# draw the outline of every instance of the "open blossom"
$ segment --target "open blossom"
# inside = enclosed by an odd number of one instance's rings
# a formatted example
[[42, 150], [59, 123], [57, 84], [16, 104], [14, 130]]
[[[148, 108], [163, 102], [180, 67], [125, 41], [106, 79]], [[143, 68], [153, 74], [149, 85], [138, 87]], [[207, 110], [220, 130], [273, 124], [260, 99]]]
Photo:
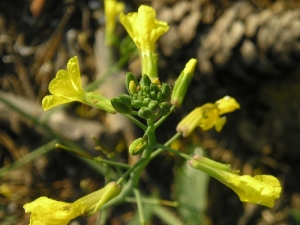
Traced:
[[67, 70], [59, 70], [57, 73], [55, 78], [50, 82], [49, 87], [49, 91], [52, 95], [45, 96], [42, 102], [42, 106], [45, 111], [51, 108], [62, 104], [71, 102], [76, 101], [84, 103], [92, 106], [106, 111], [110, 113], [117, 113], [111, 105], [110, 101], [103, 96], [92, 92], [87, 92], [83, 90], [81, 83], [81, 79], [77, 56], [75, 56], [68, 61], [67, 66]]
[[177, 126], [177, 131], [182, 133], [184, 137], [188, 136], [198, 125], [202, 130], [207, 130], [215, 127], [216, 131], [221, 131], [223, 127], [226, 122], [226, 117], [220, 117], [220, 115], [231, 112], [235, 110], [240, 108], [240, 106], [234, 98], [226, 96], [214, 103], [207, 103], [195, 109], [191, 112], [184, 118], [180, 122]]
[[153, 8], [145, 5], [141, 5], [138, 10], [138, 12], [129, 13], [125, 16], [122, 12], [120, 15], [120, 21], [123, 25], [137, 46], [140, 52], [155, 52], [155, 44], [159, 37], [168, 31], [169, 27], [166, 22], [156, 20], [156, 14]]
[[269, 207], [274, 207], [274, 201], [279, 198], [282, 189], [280, 184], [277, 178], [270, 175], [257, 175], [253, 177], [249, 175], [240, 175], [236, 172], [230, 170], [228, 166], [214, 161], [198, 155], [195, 155], [193, 159], [189, 161], [189, 165], [193, 168], [205, 172], [233, 190], [239, 197], [242, 202], [246, 202], [263, 205]]
[[37, 199], [30, 203], [25, 204], [24, 207], [26, 213], [31, 213], [30, 218], [30, 225], [67, 225], [70, 220], [83, 214], [89, 212], [95, 213], [107, 202], [119, 194], [121, 190], [120, 186], [115, 182], [111, 182], [103, 188], [99, 190], [85, 196], [79, 199], [73, 203], [68, 203], [60, 201], [53, 200], [43, 196]]

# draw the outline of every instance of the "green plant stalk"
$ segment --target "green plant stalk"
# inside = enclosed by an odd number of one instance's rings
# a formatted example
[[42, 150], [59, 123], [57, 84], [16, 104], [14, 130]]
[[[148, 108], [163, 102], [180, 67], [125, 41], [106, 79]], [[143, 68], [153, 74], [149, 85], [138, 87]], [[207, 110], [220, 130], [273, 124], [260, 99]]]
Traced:
[[158, 58], [156, 53], [153, 53], [149, 51], [150, 52], [140, 52], [140, 57], [142, 65], [142, 74], [144, 74], [148, 75], [151, 80], [153, 80], [157, 78], [158, 77], [157, 68], [157, 58]]
[[[40, 127], [49, 135], [54, 138], [63, 143], [70, 148], [80, 152], [85, 152], [80, 146], [64, 137], [53, 130], [46, 124], [45, 123], [41, 123], [38, 119], [25, 112], [20, 108], [7, 100], [0, 94], [0, 101], [2, 102], [15, 111], [24, 117], [28, 119], [34, 123], [36, 125]], [[102, 166], [97, 163], [85, 158], [80, 157], [78, 157], [96, 171], [102, 174], [105, 174], [105, 167]], [[113, 179], [117, 179], [117, 175], [113, 170], [109, 170], [109, 176]]]
[[135, 118], [128, 114], [121, 114], [123, 115], [129, 119], [131, 121], [141, 128], [144, 132], [145, 131], [147, 130], [147, 127], [142, 123]]
[[55, 149], [55, 145], [57, 141], [55, 139], [40, 147], [25, 155], [25, 156], [11, 164], [3, 167], [0, 170], [0, 177], [1, 177], [8, 173], [9, 171], [20, 168], [21, 167], [34, 160], [41, 156], [46, 154], [54, 149]]
[[[150, 161], [164, 151], [164, 150], [160, 148], [155, 151], [151, 153], [152, 150], [152, 146], [146, 146], [148, 147], [144, 150], [144, 154], [142, 156], [131, 168], [127, 170], [117, 182], [118, 184], [122, 184], [130, 174], [130, 178], [127, 182], [123, 187], [121, 193], [113, 199], [101, 207], [104, 209], [120, 204], [124, 202], [126, 198], [136, 186], [137, 183], [140, 177], [140, 174]], [[177, 132], [174, 136], [165, 143], [165, 147], [169, 145], [174, 141], [181, 136], [181, 132]], [[146, 152], [151, 152], [150, 156], [147, 158], [144, 156], [150, 153], [145, 153]], [[155, 127], [152, 128], [155, 129]]]
[[139, 216], [140, 225], [145, 225], [145, 219], [144, 214], [143, 207], [141, 199], [140, 191], [136, 188], [134, 188], [133, 191], [135, 195], [137, 203]]
[[94, 81], [84, 87], [84, 90], [88, 91], [92, 91], [96, 89], [103, 83], [104, 83], [106, 78], [113, 73], [115, 73], [123, 67], [129, 59], [131, 55], [131, 52], [128, 53], [124, 55], [112, 66], [97, 80]]
[[126, 169], [130, 168], [130, 166], [126, 164], [120, 163], [113, 161], [104, 159], [100, 157], [94, 157], [87, 154], [83, 152], [80, 152], [73, 150], [66, 146], [60, 144], [56, 144], [55, 146], [72, 153], [79, 156], [84, 157], [88, 159], [94, 160], [95, 162], [102, 163], [113, 166], [121, 168], [125, 168]]
[[162, 124], [169, 115], [173, 112], [176, 107], [174, 106], [172, 106], [169, 113], [166, 115], [162, 117], [154, 124], [155, 128], [156, 128]]
[[[141, 200], [142, 203], [158, 205], [162, 205], [172, 207], [178, 207], [178, 202], [176, 201], [172, 201], [164, 200], [153, 198], [148, 198], [142, 197]], [[126, 197], [125, 200], [127, 202], [135, 203], [137, 202], [136, 198], [130, 197]]]
[[186, 154], [176, 150], [164, 145], [160, 144], [156, 144], [156, 147], [170, 152], [177, 155], [182, 157], [183, 158], [187, 160], [191, 160], [194, 158]]

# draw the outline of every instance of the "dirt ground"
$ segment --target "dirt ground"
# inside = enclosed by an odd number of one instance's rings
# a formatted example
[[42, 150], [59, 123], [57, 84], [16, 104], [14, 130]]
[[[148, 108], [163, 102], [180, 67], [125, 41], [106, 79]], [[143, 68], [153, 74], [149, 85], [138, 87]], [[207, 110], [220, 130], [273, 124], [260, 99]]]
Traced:
[[[213, 102], [226, 95], [234, 96], [241, 105], [241, 109], [227, 116], [227, 122], [222, 132], [197, 130], [188, 140], [180, 139], [180, 150], [187, 151], [191, 146], [201, 146], [212, 159], [232, 165], [233, 169], [240, 170], [242, 174], [271, 174], [280, 180], [283, 190], [274, 207], [270, 209], [263, 206], [241, 203], [233, 191], [214, 179], [210, 179], [207, 185], [202, 185], [207, 191], [206, 197], [200, 199], [197, 191], [192, 192], [195, 201], [203, 202], [205, 207], [200, 210], [194, 205], [191, 210], [199, 219], [189, 223], [181, 210], [174, 207], [169, 208], [170, 212], [186, 224], [239, 225], [300, 224], [300, 63], [300, 0], [275, 1], [192, 0], [188, 1], [160, 0], [146, 1], [126, 0], [126, 12], [136, 11], [140, 4], [152, 5], [156, 10], [159, 19], [168, 22], [170, 29], [158, 42], [159, 70], [160, 79], [172, 85], [190, 58], [196, 58], [198, 62], [194, 78], [188, 91], [184, 105], [161, 126], [158, 141], [162, 143], [173, 135], [178, 121], [191, 110], [207, 102]], [[28, 224], [29, 215], [25, 214], [22, 206], [42, 195], [63, 201], [72, 202], [87, 193], [101, 187], [105, 181], [105, 176], [86, 164], [75, 155], [54, 147], [54, 137], [58, 133], [92, 155], [103, 155], [103, 149], [114, 149], [112, 155], [121, 162], [133, 163], [136, 158], [127, 157], [127, 143], [139, 135], [139, 131], [119, 117], [111, 118], [101, 111], [76, 103], [59, 110], [54, 116], [43, 112], [41, 108], [41, 101], [48, 92], [48, 85], [58, 69], [65, 69], [67, 60], [74, 55], [78, 56], [84, 83], [88, 84], [100, 78], [107, 69], [105, 48], [102, 35], [105, 24], [102, 0], [50, 0], [46, 1], [22, 0], [0, 0], [0, 181], [0, 223], [4, 225]], [[179, 171], [184, 162], [170, 154], [162, 154], [148, 166], [141, 180], [141, 187], [146, 195], [154, 194], [163, 199], [174, 201], [182, 184], [178, 184]], [[121, 51], [115, 49], [113, 62], [118, 63], [119, 68], [114, 67], [111, 77], [99, 89], [109, 95], [120, 92], [118, 85], [127, 70], [140, 75], [140, 63], [134, 50], [128, 41], [124, 28], [119, 23], [116, 32], [121, 41]], [[112, 225], [133, 224], [137, 209], [135, 203], [126, 203], [109, 211], [107, 223]], [[2, 170], [42, 146], [48, 152], [16, 169]], [[92, 217], [80, 217], [71, 224], [96, 224], [97, 215]], [[134, 51], [126, 63], [118, 61], [122, 56], [122, 49]], [[169, 224], [154, 213], [150, 224]], [[100, 143], [93, 141], [93, 135]], [[16, 105], [21, 111], [11, 106]], [[1, 99], [7, 99], [10, 104]]]

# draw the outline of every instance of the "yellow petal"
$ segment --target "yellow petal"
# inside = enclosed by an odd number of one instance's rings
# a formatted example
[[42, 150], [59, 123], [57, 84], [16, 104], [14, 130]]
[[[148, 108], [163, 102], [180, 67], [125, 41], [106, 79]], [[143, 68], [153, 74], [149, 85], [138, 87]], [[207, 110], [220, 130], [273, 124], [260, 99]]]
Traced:
[[199, 125], [203, 130], [207, 130], [213, 128], [215, 124], [218, 120], [219, 119], [219, 115], [217, 107], [214, 104], [208, 103], [200, 107], [203, 107], [203, 111], [202, 120], [201, 120]]
[[49, 109], [58, 105], [68, 103], [76, 100], [78, 99], [71, 98], [67, 98], [63, 96], [47, 95], [47, 97], [46, 95], [42, 101], [42, 107], [44, 110], [45, 111]]
[[25, 204], [24, 207], [26, 213], [31, 213], [30, 220], [30, 225], [67, 225], [71, 219], [75, 218], [79, 214], [74, 213], [74, 211], [71, 203], [62, 202], [53, 200], [46, 197], [41, 197], [30, 203]]
[[238, 102], [233, 98], [229, 96], [226, 96], [221, 99], [215, 102], [219, 110], [219, 114], [221, 115], [230, 112], [235, 111], [235, 110], [240, 108], [240, 106]]
[[248, 175], [238, 176], [239, 175], [234, 175], [227, 178], [227, 183], [222, 182], [229, 187], [237, 193], [241, 201], [246, 202], [263, 205], [269, 207], [274, 207], [274, 200], [279, 198], [281, 191], [281, 187], [278, 179], [272, 176], [268, 175], [259, 175], [252, 177]]
[[123, 11], [125, 7], [125, 4], [121, 2], [118, 2], [114, 0], [106, 0], [104, 1], [105, 11], [106, 29], [106, 32], [114, 32], [115, 26], [116, 26], [116, 22], [115, 20], [117, 15]]
[[156, 14], [153, 8], [142, 4], [139, 8], [137, 13], [130, 13], [126, 15], [120, 13], [120, 21], [123, 25], [141, 52], [154, 52], [155, 44], [158, 38], [163, 34], [168, 31], [169, 27], [166, 22], [156, 20]]
[[76, 95], [81, 92], [84, 92], [81, 86], [81, 81], [80, 74], [77, 57], [74, 57], [69, 60], [67, 67], [68, 71], [64, 70], [59, 70], [57, 73], [55, 78], [51, 81], [49, 85], [49, 90], [52, 95], [68, 96], [70, 97]]

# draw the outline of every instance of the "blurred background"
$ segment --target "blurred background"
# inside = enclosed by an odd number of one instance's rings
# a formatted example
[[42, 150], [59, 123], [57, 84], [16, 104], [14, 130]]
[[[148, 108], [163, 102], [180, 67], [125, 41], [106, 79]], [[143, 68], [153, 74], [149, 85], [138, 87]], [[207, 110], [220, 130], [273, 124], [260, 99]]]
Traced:
[[[280, 180], [283, 190], [280, 198], [272, 209], [261, 206], [242, 203], [233, 191], [214, 179], [210, 179], [204, 174], [187, 169], [185, 162], [172, 154], [164, 153], [149, 164], [141, 179], [141, 189], [145, 195], [180, 202], [178, 207], [165, 206], [161, 209], [156, 205], [148, 204], [147, 215], [151, 224], [176, 224], [166, 218], [175, 218], [178, 224], [198, 225], [205, 224], [227, 225], [266, 224], [300, 224], [300, 27], [300, 0], [247, 0], [243, 1], [225, 0], [156, 0], [150, 1], [126, 0], [126, 12], [136, 11], [141, 4], [151, 5], [156, 10], [158, 19], [168, 22], [170, 30], [158, 40], [159, 79], [172, 85], [190, 58], [198, 59], [198, 66], [184, 103], [158, 130], [158, 141], [163, 143], [175, 133], [177, 122], [194, 108], [208, 102], [214, 102], [227, 94], [233, 97], [241, 104], [241, 109], [228, 115], [226, 124], [221, 132], [196, 130], [191, 137], [177, 141], [172, 147], [188, 153], [200, 150], [216, 161], [230, 164], [234, 170], [240, 170], [242, 174], [272, 174]], [[67, 60], [77, 54], [79, 60], [83, 85], [93, 83], [100, 92], [110, 97], [124, 91], [123, 82], [127, 70], [140, 76], [140, 62], [135, 48], [122, 26], [118, 23], [116, 33], [118, 40], [116, 46], [109, 50], [104, 44], [105, 17], [103, 0], [0, 0], [0, 223], [4, 225], [19, 224], [28, 224], [29, 216], [24, 214], [23, 205], [43, 195], [58, 200], [71, 202], [90, 192], [101, 188], [106, 180], [111, 178], [107, 171], [107, 167], [98, 165], [54, 146], [56, 142], [63, 143], [72, 149], [82, 150], [91, 155], [112, 158], [131, 165], [137, 158], [128, 156], [127, 147], [133, 140], [141, 135], [140, 131], [119, 115], [115, 117], [80, 103], [72, 103], [44, 113], [41, 107], [41, 101], [48, 92], [48, 85], [59, 69], [66, 69]], [[106, 224], [116, 225], [125, 224], [138, 224], [136, 203], [127, 203], [109, 210]], [[71, 224], [97, 224], [98, 216], [76, 218]]]

